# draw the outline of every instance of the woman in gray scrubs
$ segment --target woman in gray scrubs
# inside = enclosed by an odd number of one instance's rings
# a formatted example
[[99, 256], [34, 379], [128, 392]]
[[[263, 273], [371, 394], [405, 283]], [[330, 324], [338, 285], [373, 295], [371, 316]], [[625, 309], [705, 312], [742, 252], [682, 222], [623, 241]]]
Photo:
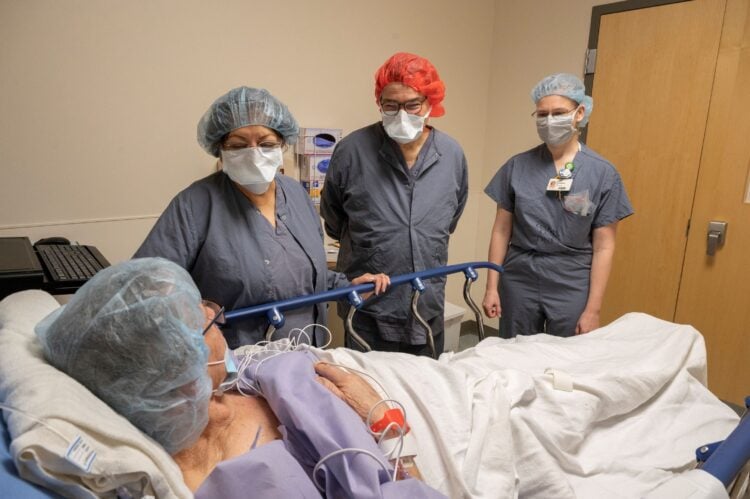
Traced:
[[[288, 108], [264, 89], [239, 87], [218, 98], [198, 123], [198, 142], [211, 155], [220, 158], [221, 170], [192, 184], [173, 199], [136, 253], [135, 257], [160, 256], [173, 261], [189, 271], [204, 298], [223, 304], [228, 310], [322, 291], [351, 284], [344, 275], [327, 269], [320, 218], [299, 182], [278, 172], [283, 162], [283, 148], [297, 140], [298, 125]], [[267, 322], [263, 316], [232, 323], [224, 329], [230, 347], [254, 343], [264, 338]], [[326, 324], [326, 303], [285, 313], [285, 325], [273, 338], [282, 337], [294, 328], [301, 328], [314, 323]], [[363, 274], [351, 281], [354, 285], [374, 281], [376, 294], [385, 289], [389, 281], [386, 275]], [[315, 345], [321, 345], [327, 336], [318, 328], [307, 331]]]
[[586, 95], [583, 83], [573, 75], [561, 73], [549, 76], [540, 81], [532, 91], [537, 130], [543, 144], [513, 157], [500, 168], [484, 191], [497, 203], [496, 217], [491, 235], [489, 260], [505, 267], [502, 277], [492, 270], [489, 274], [483, 307], [488, 317], [500, 317], [500, 336], [505, 337], [542, 333], [564, 336], [586, 333], [599, 327], [599, 314], [613, 258], [617, 222], [634, 213], [619, 175], [612, 164], [578, 141], [580, 130], [588, 121], [593, 105], [591, 97]]

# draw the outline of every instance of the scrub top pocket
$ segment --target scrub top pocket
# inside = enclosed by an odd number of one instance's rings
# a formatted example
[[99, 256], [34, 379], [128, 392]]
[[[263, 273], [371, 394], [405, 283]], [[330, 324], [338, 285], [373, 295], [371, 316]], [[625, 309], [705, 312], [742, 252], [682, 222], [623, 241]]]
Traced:
[[352, 260], [348, 268], [351, 269], [356, 269], [363, 273], [367, 272], [374, 273], [380, 272], [383, 267], [382, 260], [382, 252], [380, 247], [363, 247], [358, 245], [352, 244]]
[[566, 211], [583, 217], [587, 217], [595, 211], [596, 205], [591, 202], [588, 189], [575, 193], [571, 193], [565, 196], [563, 200], [563, 206]]

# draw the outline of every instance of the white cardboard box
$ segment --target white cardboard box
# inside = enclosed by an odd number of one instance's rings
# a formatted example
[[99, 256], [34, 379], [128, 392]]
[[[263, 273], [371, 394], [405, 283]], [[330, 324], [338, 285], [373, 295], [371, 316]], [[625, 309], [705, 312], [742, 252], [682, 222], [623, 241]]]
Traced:
[[444, 351], [458, 351], [461, 324], [466, 309], [446, 301], [444, 309]]

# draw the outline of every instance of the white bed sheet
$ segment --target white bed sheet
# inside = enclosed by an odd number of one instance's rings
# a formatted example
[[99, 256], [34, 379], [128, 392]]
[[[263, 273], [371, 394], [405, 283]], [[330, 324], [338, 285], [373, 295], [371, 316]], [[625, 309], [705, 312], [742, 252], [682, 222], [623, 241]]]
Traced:
[[[475, 348], [456, 354], [446, 353], [436, 362], [403, 354], [377, 353], [363, 354], [342, 349], [320, 352], [326, 359], [370, 372], [384, 385], [389, 396], [403, 402], [419, 446], [418, 462], [427, 482], [452, 497], [632, 498], [641, 496], [694, 463], [694, 450], [702, 444], [724, 439], [738, 423], [737, 415], [707, 390], [704, 340], [694, 328], [663, 321], [644, 314], [632, 313], [590, 334], [566, 339], [543, 335], [506, 340], [488, 338]], [[573, 392], [554, 390], [548, 367], [568, 372], [574, 383]]]

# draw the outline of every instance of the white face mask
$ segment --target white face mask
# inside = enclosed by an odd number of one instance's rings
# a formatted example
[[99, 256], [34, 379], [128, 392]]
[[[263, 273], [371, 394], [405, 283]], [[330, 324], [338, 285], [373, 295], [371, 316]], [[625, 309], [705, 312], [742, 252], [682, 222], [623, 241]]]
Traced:
[[217, 361], [207, 362], [207, 366], [224, 364], [227, 375], [225, 379], [213, 393], [214, 395], [221, 396], [226, 391], [232, 388], [238, 377], [238, 369], [235, 362], [234, 355], [227, 345], [225, 350], [224, 359]]
[[235, 150], [222, 151], [222, 169], [233, 181], [255, 194], [262, 194], [266, 192], [278, 170], [283, 165], [283, 156], [281, 147], [269, 148], [261, 148], [251, 147]]
[[566, 143], [571, 140], [577, 131], [574, 123], [574, 119], [578, 108], [567, 114], [557, 116], [549, 115], [543, 118], [537, 118], [536, 121], [538, 135], [542, 141], [551, 146], [558, 146]]
[[404, 144], [412, 142], [417, 139], [423, 130], [426, 119], [430, 116], [428, 111], [424, 116], [406, 113], [402, 108], [396, 116], [390, 116], [382, 115], [382, 120], [384, 128], [389, 137], [400, 144]]

